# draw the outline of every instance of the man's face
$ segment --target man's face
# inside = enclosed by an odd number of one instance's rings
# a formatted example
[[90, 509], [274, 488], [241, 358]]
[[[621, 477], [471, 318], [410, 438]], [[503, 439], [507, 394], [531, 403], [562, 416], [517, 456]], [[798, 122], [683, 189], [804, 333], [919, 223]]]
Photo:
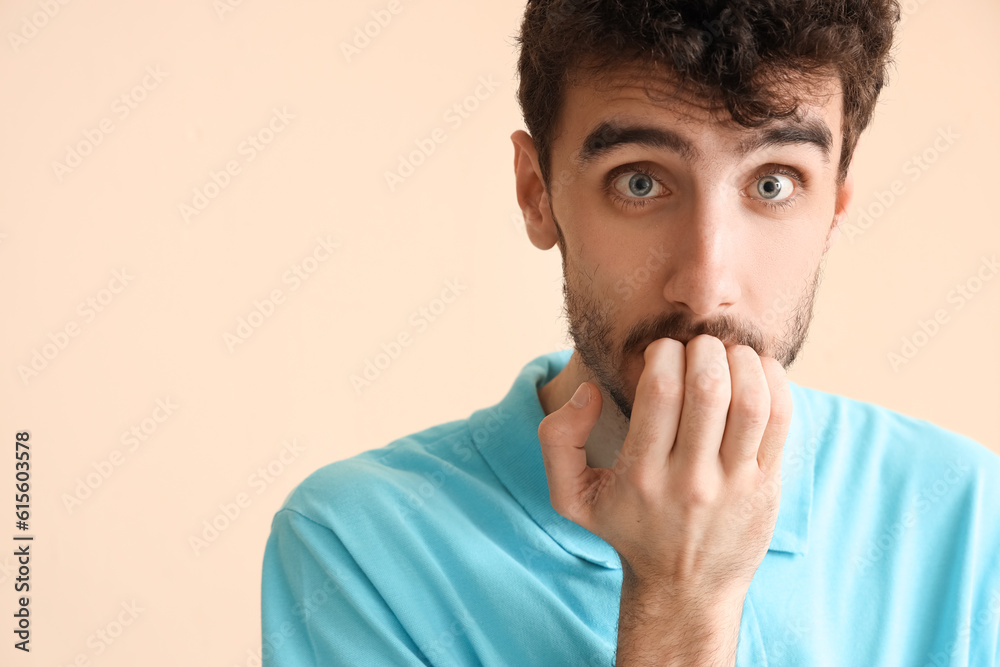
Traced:
[[836, 179], [840, 150], [842, 96], [837, 78], [827, 80], [800, 103], [798, 115], [751, 130], [735, 125], [724, 110], [695, 97], [677, 98], [672, 88], [637, 65], [619, 70], [610, 81], [578, 83], [567, 88], [551, 152], [549, 191], [540, 193], [536, 215], [526, 216], [532, 242], [546, 249], [558, 242], [563, 255], [564, 288], [570, 332], [580, 358], [625, 417], [629, 419], [646, 346], [656, 338], [669, 337], [685, 342], [703, 332], [720, 338], [725, 345], [745, 344], [789, 367], [803, 344], [812, 315], [813, 298], [820, 279], [821, 260], [832, 243], [850, 197], [851, 178], [838, 190]]

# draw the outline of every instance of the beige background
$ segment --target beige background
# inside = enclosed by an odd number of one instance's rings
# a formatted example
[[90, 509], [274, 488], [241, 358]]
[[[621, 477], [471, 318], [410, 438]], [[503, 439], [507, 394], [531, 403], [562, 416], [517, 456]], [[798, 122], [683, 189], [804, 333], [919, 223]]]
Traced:
[[[523, 1], [399, 0], [401, 11], [349, 60], [342, 49], [386, 2], [120, 1], [9, 0], [0, 5], [0, 87], [3, 91], [0, 257], [3, 372], [0, 376], [1, 543], [13, 546], [13, 434], [30, 429], [32, 448], [32, 653], [12, 650], [13, 547], [0, 546], [1, 663], [47, 665], [253, 665], [260, 646], [260, 565], [271, 517], [292, 487], [317, 467], [497, 402], [529, 359], [565, 346], [559, 251], [538, 252], [525, 237], [513, 190], [511, 131], [522, 126], [514, 95], [515, 35]], [[996, 191], [1000, 94], [1000, 5], [994, 0], [911, 0], [899, 44], [897, 69], [855, 157], [857, 192], [850, 225], [829, 258], [809, 341], [790, 375], [800, 384], [873, 402], [944, 425], [999, 451], [1000, 278], [987, 279], [960, 309], [949, 292], [975, 278], [983, 260], [1000, 252]], [[438, 127], [446, 140], [392, 191], [383, 175]], [[349, 379], [401, 334], [411, 334], [410, 344], [360, 393]], [[907, 362], [894, 370], [887, 358], [941, 309], [947, 319]], [[283, 299], [245, 341], [229, 347], [225, 338], [275, 289]], [[467, 287], [423, 330], [409, 318], [440, 296], [449, 279]], [[196, 216], [180, 212], [232, 160], [239, 169]], [[189, 540], [238, 499], [245, 505], [225, 530], [196, 550]], [[133, 602], [142, 610], [110, 645], [96, 639]], [[481, 77], [497, 83], [465, 118], [445, 113], [477, 91]], [[252, 158], [239, 146], [252, 134], [270, 142]], [[313, 272], [298, 285], [282, 277], [296, 265]], [[57, 168], [82, 143], [77, 167]], [[316, 248], [319, 237], [339, 246], [329, 254]], [[934, 163], [916, 169], [912, 156], [923, 154]], [[134, 427], [145, 440], [121, 440]], [[67, 507], [78, 489], [91, 495]], [[958, 138], [934, 141], [948, 127]], [[279, 123], [273, 109], [295, 116]]]

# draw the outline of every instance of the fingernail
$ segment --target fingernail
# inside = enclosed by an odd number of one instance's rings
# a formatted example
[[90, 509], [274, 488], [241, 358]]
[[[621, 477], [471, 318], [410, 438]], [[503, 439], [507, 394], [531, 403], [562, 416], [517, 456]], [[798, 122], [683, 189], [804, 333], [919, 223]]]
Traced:
[[590, 396], [589, 388], [585, 385], [587, 384], [582, 382], [572, 397], [570, 402], [577, 408], [581, 408], [589, 404]]

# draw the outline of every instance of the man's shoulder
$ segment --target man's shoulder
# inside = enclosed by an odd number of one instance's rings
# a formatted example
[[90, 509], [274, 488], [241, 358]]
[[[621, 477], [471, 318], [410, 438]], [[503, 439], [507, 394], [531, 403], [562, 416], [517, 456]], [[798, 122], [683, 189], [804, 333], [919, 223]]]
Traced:
[[349, 521], [353, 523], [364, 515], [366, 520], [385, 521], [400, 520], [411, 514], [414, 504], [424, 505], [429, 496], [437, 496], [445, 481], [454, 482], [457, 478], [483, 476], [482, 460], [475, 448], [469, 432], [469, 419], [461, 419], [440, 424], [400, 437], [379, 448], [366, 450], [344, 459], [329, 463], [315, 470], [294, 487], [282, 503], [280, 510], [292, 510], [316, 522], [329, 527]]
[[872, 402], [811, 388], [795, 385], [795, 390], [803, 401], [802, 406], [808, 413], [807, 423], [808, 435], [817, 445], [823, 445], [823, 458], [830, 464], [835, 457], [850, 455], [853, 461], [887, 467], [890, 462], [894, 469], [912, 471], [918, 467], [933, 473], [954, 464], [973, 467], [987, 478], [1000, 483], [1000, 455], [976, 440], [927, 420]]

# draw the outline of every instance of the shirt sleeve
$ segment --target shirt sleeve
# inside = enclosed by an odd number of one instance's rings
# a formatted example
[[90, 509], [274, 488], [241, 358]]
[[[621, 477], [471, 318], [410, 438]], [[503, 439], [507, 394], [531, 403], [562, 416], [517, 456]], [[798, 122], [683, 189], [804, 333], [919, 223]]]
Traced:
[[291, 509], [284, 508], [275, 513], [263, 560], [261, 598], [263, 667], [298, 667], [306, 665], [369, 665], [390, 664], [404, 667], [430, 665], [372, 583], [332, 530]]

